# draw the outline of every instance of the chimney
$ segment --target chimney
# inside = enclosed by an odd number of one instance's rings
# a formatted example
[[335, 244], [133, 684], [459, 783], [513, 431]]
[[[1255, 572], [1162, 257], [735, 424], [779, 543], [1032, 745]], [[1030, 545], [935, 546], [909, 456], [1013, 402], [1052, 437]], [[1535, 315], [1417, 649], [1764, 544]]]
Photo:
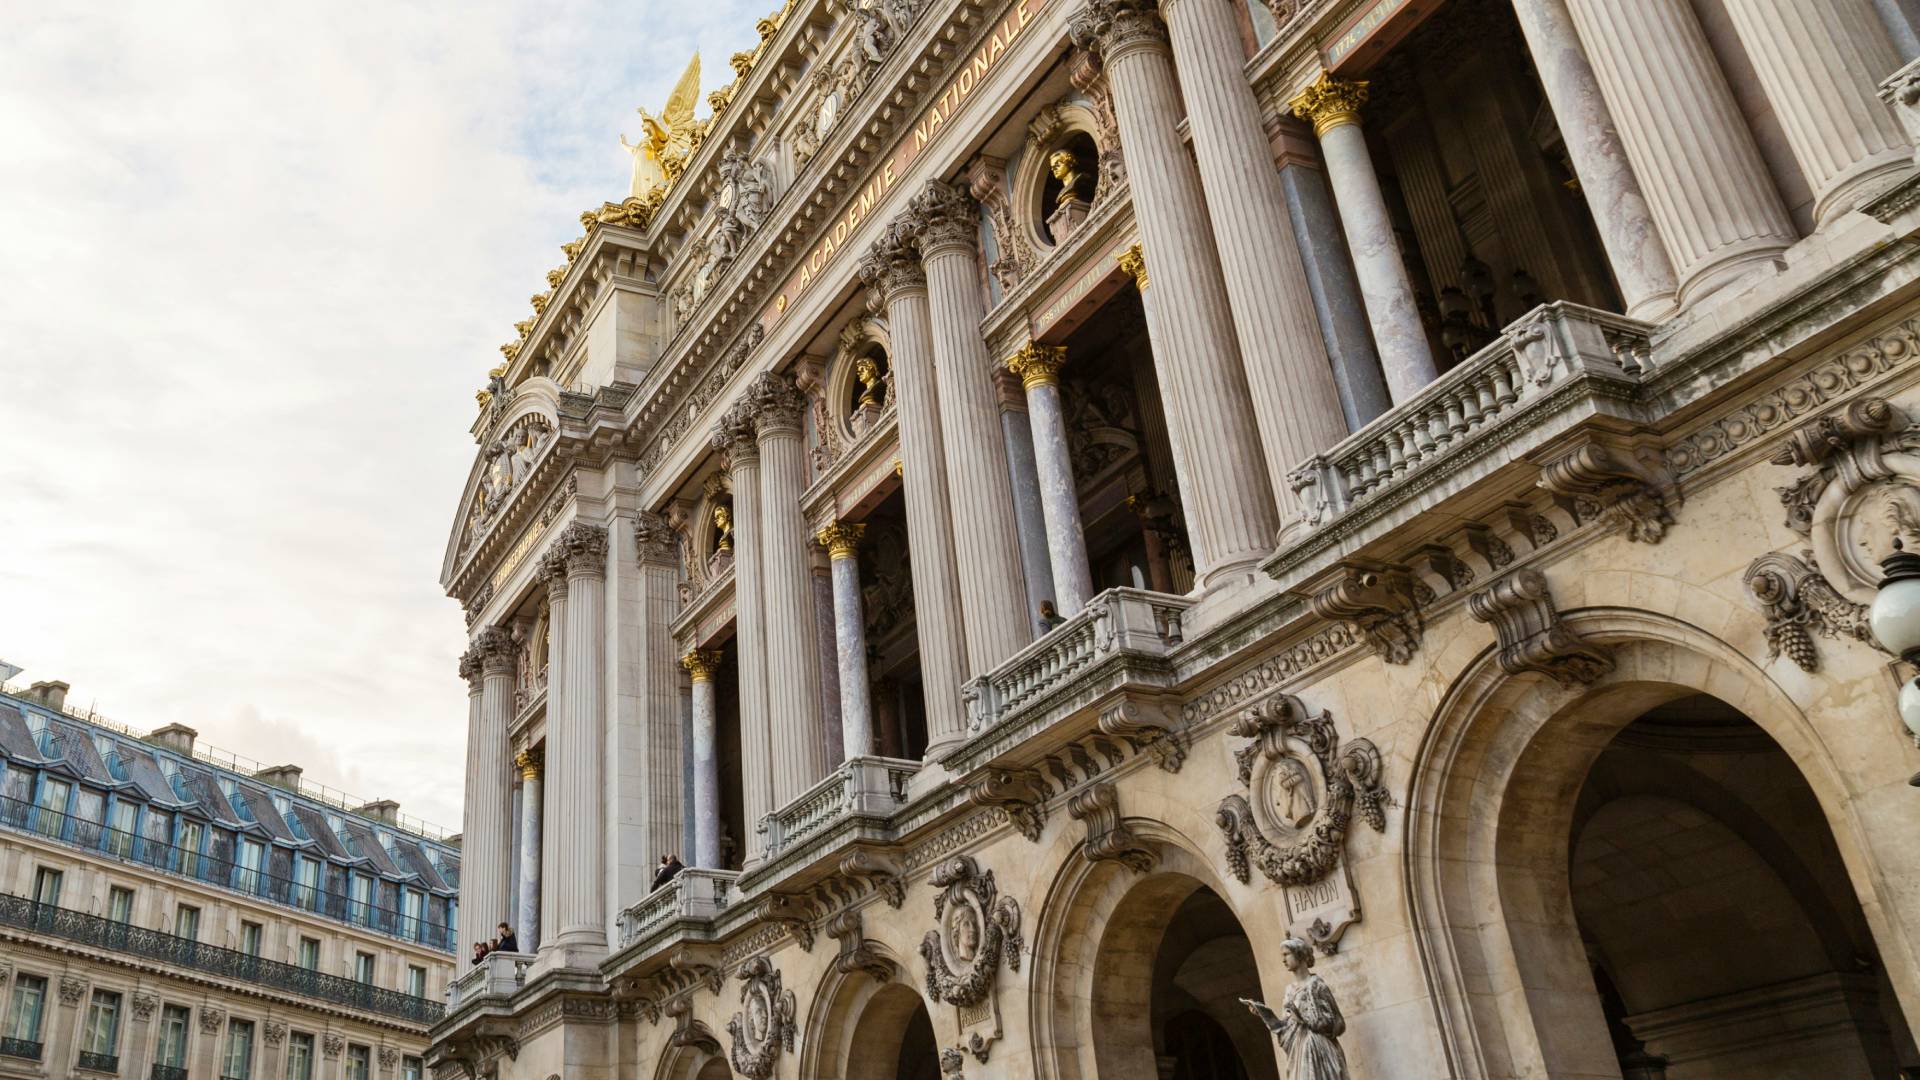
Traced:
[[22, 697], [40, 704], [53, 711], [59, 711], [63, 709], [66, 696], [70, 688], [69, 684], [63, 681], [37, 681], [32, 683]]
[[192, 756], [198, 731], [178, 723], [155, 729], [146, 736], [145, 741], [187, 756]]
[[300, 766], [288, 764], [263, 768], [253, 774], [256, 778], [266, 782], [295, 792], [299, 791], [303, 769]]
[[363, 816], [392, 825], [397, 824], [399, 807], [398, 801], [383, 799], [370, 802], [357, 808], [354, 812]]

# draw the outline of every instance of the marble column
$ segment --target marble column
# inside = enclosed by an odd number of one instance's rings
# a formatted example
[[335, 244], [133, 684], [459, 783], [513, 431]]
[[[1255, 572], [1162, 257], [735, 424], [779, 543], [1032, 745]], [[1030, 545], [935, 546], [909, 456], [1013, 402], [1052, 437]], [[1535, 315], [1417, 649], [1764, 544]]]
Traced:
[[1026, 612], [1029, 623], [1038, 628], [1038, 612], [1041, 602], [1054, 602], [1055, 588], [1047, 547], [1046, 531], [1031, 429], [1024, 392], [1018, 379], [1002, 368], [996, 368], [993, 375], [1013, 494], [1015, 523], [1025, 581]]
[[1352, 260], [1315, 143], [1295, 121], [1283, 123], [1282, 146], [1278, 159], [1278, 173], [1319, 326], [1326, 347], [1347, 430], [1353, 432], [1391, 408], [1391, 399], [1373, 340]]
[[515, 762], [521, 773], [519, 876], [516, 936], [521, 952], [536, 953], [539, 944], [540, 914], [542, 827], [542, 779], [543, 753], [538, 747], [519, 753]]
[[1903, 64], [1920, 57], [1920, 33], [1916, 33], [1915, 19], [1920, 17], [1920, 4], [1912, 0], [1872, 0], [1874, 12], [1883, 25], [1894, 48]]
[[481, 686], [469, 731], [468, 766], [463, 822], [460, 940], [462, 955], [470, 955], [473, 943], [492, 937], [492, 928], [508, 911], [508, 866], [511, 825], [509, 805], [511, 782], [507, 737], [512, 711], [512, 686], [515, 666], [514, 645], [506, 629], [490, 626], [478, 635], [463, 664], [463, 673], [471, 662], [479, 668]]
[[1366, 82], [1340, 82], [1324, 74], [1289, 103], [1295, 114], [1313, 123], [1353, 259], [1355, 272], [1392, 400], [1398, 405], [1412, 397], [1437, 377], [1438, 371], [1360, 123], [1359, 107], [1366, 101]]
[[1912, 146], [1877, 95], [1877, 85], [1901, 64], [1867, 0], [1726, 0], [1725, 8], [1813, 194], [1816, 227], [1850, 211], [1910, 165]]
[[1752, 272], [1770, 265], [1797, 237], [1749, 129], [1688, 0], [1567, 0], [1568, 10], [1675, 269], [1678, 301], [1684, 307]]
[[1513, 0], [1516, 16], [1615, 279], [1627, 316], [1650, 320], [1662, 319], [1674, 311], [1676, 287], [1674, 268], [1591, 66], [1578, 38], [1564, 0]]
[[566, 591], [561, 706], [557, 724], [550, 724], [547, 743], [559, 796], [557, 821], [567, 823], [556, 835], [556, 907], [549, 922], [554, 932], [548, 940], [569, 954], [565, 960], [569, 967], [606, 948], [605, 851], [605, 749], [603, 741], [605, 681], [605, 585], [608, 536], [606, 528], [575, 520], [560, 532], [544, 562], [549, 574], [563, 574]]
[[717, 718], [717, 696], [714, 678], [723, 657], [719, 650], [694, 650], [685, 654], [681, 662], [689, 674], [692, 686], [693, 802], [692, 813], [695, 840], [690, 865], [706, 868], [722, 868], [720, 834], [721, 821]]
[[841, 741], [846, 757], [876, 754], [861, 589], [857, 558], [858, 547], [866, 528], [864, 524], [837, 522], [819, 531], [818, 542], [829, 551], [833, 582], [833, 613], [839, 664]]
[[1280, 180], [1272, 162], [1258, 104], [1244, 72], [1245, 54], [1231, 5], [1221, 0], [1161, 0], [1159, 10], [1166, 24], [1210, 222], [1257, 421], [1269, 478], [1286, 518], [1294, 496], [1285, 479], [1292, 470], [1345, 437], [1347, 429]]
[[1203, 586], [1252, 574], [1274, 547], [1280, 522], [1275, 489], [1285, 489], [1284, 477], [1269, 478], [1266, 469], [1247, 465], [1266, 460], [1198, 175], [1176, 128], [1183, 114], [1164, 27], [1157, 16], [1133, 0], [1091, 0], [1071, 21], [1074, 43], [1099, 54], [1106, 66], [1143, 249], [1137, 282], [1152, 281], [1142, 292], [1158, 387], [1162, 396], [1195, 566]]
[[1093, 588], [1075, 479], [1073, 474], [1057, 373], [1066, 360], [1066, 348], [1029, 343], [1007, 360], [1007, 370], [1021, 378], [1027, 397], [1047, 536], [1050, 565], [1057, 592], [1057, 614], [1067, 618], [1079, 612], [1092, 597]]
[[[551, 739], [562, 714], [565, 692], [563, 682], [566, 615], [566, 581], [564, 571], [543, 564], [541, 572], [547, 583], [547, 678], [546, 717], [547, 741], [543, 743], [543, 773], [545, 768], [545, 748], [553, 745]], [[542, 844], [540, 851], [540, 874], [539, 911], [548, 915], [547, 925], [551, 925], [551, 914], [557, 910], [558, 858], [557, 845]], [[542, 783], [541, 787], [542, 821], [560, 821], [561, 795], [554, 785]], [[552, 945], [544, 940], [541, 945]]]
[[751, 411], [738, 402], [719, 421], [712, 437], [712, 446], [725, 455], [732, 495], [733, 549], [737, 691], [741, 747], [742, 808], [745, 836], [743, 866], [757, 865], [763, 857], [765, 837], [755, 826], [774, 806], [767, 676], [765, 579], [761, 526], [760, 464]]
[[818, 666], [820, 691], [818, 736], [822, 743], [822, 759], [830, 769], [848, 756], [842, 740], [842, 705], [839, 670], [839, 654], [834, 623], [835, 600], [831, 560], [825, 549], [817, 543], [809, 543], [808, 548], [814, 619], [815, 654]]
[[965, 722], [960, 688], [969, 677], [960, 606], [952, 601], [961, 594], [954, 550], [954, 518], [949, 497], [939, 405], [934, 379], [934, 355], [924, 270], [896, 222], [861, 260], [862, 280], [882, 293], [888, 316], [903, 468], [904, 499], [910, 540], [915, 621], [929, 734], [928, 759], [934, 759], [965, 737]]
[[1033, 621], [1027, 616], [1009, 470], [991, 375], [992, 366], [979, 328], [985, 312], [977, 266], [978, 207], [961, 187], [933, 180], [911, 203], [908, 213], [925, 268], [941, 430], [953, 517], [950, 527], [965, 539], [955, 547], [970, 676], [987, 673], [1027, 644], [1033, 636]]
[[749, 383], [744, 401], [753, 411], [760, 458], [760, 520], [756, 529], [761, 543], [766, 621], [765, 644], [774, 810], [795, 799], [827, 772], [819, 737], [819, 667], [815, 643], [808, 533], [799, 505], [808, 477], [803, 428], [806, 399], [789, 376], [764, 371]]
[[639, 792], [646, 821], [641, 832], [644, 856], [651, 864], [662, 854], [692, 849], [684, 840], [683, 724], [680, 661], [670, 629], [678, 610], [678, 588], [681, 574], [677, 536], [662, 514], [640, 511], [632, 522], [640, 583], [639, 664], [642, 732], [640, 742], [642, 779]]

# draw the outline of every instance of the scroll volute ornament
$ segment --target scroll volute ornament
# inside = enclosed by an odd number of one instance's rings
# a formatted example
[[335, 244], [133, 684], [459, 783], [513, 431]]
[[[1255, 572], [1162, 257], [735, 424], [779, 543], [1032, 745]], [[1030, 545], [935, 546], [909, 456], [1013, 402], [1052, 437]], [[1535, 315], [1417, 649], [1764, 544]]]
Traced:
[[988, 997], [1002, 963], [1018, 972], [1023, 945], [1020, 908], [1015, 898], [999, 896], [992, 871], [982, 869], [970, 855], [956, 855], [937, 866], [930, 877], [930, 885], [939, 890], [934, 899], [936, 926], [925, 934], [919, 950], [927, 965], [927, 991], [934, 1000], [962, 1007], [978, 1005]]
[[1631, 541], [1657, 545], [1674, 522], [1673, 510], [1681, 499], [1665, 469], [1654, 454], [1640, 455], [1593, 440], [1581, 445], [1543, 466], [1539, 485], [1572, 505], [1575, 520], [1600, 519], [1621, 527]]
[[790, 1053], [794, 1048], [797, 1018], [797, 1005], [794, 993], [783, 988], [781, 975], [766, 956], [760, 956], [748, 961], [740, 970], [742, 1010], [727, 1023], [731, 1041], [729, 1059], [734, 1071], [753, 1080], [763, 1080], [772, 1075], [777, 1057], [783, 1050]]
[[1310, 606], [1318, 617], [1343, 621], [1388, 664], [1407, 664], [1419, 647], [1424, 629], [1422, 585], [1403, 567], [1356, 561], [1341, 563], [1329, 580], [1311, 592]]
[[1523, 569], [1495, 581], [1489, 587], [1469, 597], [1469, 611], [1477, 621], [1495, 625], [1499, 643], [1498, 664], [1509, 674], [1534, 672], [1547, 675], [1564, 687], [1590, 684], [1613, 669], [1615, 663], [1608, 651], [1586, 640], [1559, 618], [1546, 578], [1536, 570]]

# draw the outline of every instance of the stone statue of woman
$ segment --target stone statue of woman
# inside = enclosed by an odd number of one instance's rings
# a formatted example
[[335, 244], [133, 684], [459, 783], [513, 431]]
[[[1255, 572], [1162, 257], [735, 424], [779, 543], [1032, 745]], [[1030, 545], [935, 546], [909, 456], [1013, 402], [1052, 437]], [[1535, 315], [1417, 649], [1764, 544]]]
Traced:
[[1279, 1015], [1262, 1002], [1242, 998], [1242, 1002], [1266, 1024], [1287, 1056], [1286, 1080], [1349, 1080], [1350, 1074], [1337, 1038], [1345, 1032], [1345, 1020], [1325, 980], [1311, 971], [1314, 960], [1313, 948], [1305, 941], [1289, 937], [1282, 944], [1285, 967], [1298, 978], [1287, 990]]

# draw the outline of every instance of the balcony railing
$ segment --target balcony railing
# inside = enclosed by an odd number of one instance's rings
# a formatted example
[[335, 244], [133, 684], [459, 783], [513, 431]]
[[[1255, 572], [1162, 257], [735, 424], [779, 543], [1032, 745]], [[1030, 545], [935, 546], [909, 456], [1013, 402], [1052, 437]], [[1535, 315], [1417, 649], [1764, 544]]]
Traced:
[[82, 1069], [105, 1073], [118, 1073], [119, 1056], [115, 1054], [110, 1054], [82, 1051], [78, 1054], [77, 1066]]
[[189, 1074], [187, 1069], [183, 1067], [160, 1064], [156, 1063], [151, 1068], [149, 1080], [189, 1080]]
[[443, 1004], [392, 990], [259, 957], [10, 895], [0, 895], [0, 925], [39, 935], [57, 938], [93, 949], [124, 954], [179, 967], [226, 980], [238, 981], [334, 1004], [430, 1025], [442, 1018]]
[[9, 1038], [0, 1038], [0, 1056], [36, 1061], [41, 1059], [44, 1047], [42, 1042], [7, 1037]]
[[712, 918], [728, 906], [733, 885], [739, 874], [734, 872], [690, 867], [683, 870], [670, 882], [653, 891], [644, 899], [622, 912], [619, 923], [623, 948], [678, 919], [685, 918]]
[[207, 854], [197, 852], [17, 799], [0, 798], [0, 825], [35, 834], [290, 907], [450, 952], [454, 944], [454, 929], [365, 902]]
[[454, 980], [449, 989], [450, 1003], [456, 1006], [481, 996], [511, 996], [524, 982], [526, 974], [536, 958], [533, 954], [495, 950], [489, 953], [477, 964]]
[[906, 802], [907, 786], [919, 768], [918, 761], [862, 756], [851, 758], [794, 801], [764, 818], [769, 860], [838, 821], [856, 815], [885, 819]]

